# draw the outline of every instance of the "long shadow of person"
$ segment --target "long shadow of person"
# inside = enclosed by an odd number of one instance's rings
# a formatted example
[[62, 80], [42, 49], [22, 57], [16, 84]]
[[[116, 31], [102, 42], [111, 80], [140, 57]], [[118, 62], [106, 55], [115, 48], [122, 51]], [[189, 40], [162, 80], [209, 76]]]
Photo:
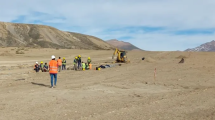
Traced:
[[50, 87], [50, 85], [46, 85], [41, 83], [37, 83], [31, 82], [33, 85], [37, 85], [46, 87]]

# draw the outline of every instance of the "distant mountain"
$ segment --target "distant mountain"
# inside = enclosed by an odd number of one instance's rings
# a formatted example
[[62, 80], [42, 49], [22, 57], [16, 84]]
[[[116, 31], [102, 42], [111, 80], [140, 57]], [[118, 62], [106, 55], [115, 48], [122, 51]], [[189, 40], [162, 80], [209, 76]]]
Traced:
[[199, 46], [194, 48], [187, 49], [184, 51], [192, 51], [201, 52], [202, 51], [207, 52], [211, 52], [215, 51], [215, 41], [213, 40], [210, 42], [208, 42], [203, 44]]
[[99, 38], [92, 36], [78, 33], [61, 31], [53, 27], [43, 25], [29, 24], [10, 23], [6, 22], [0, 22], [0, 46], [11, 47], [32, 47], [53, 48], [58, 48], [79, 49], [88, 49], [105, 50], [114, 49], [111, 45]]
[[110, 40], [107, 40], [106, 42], [115, 47], [120, 48], [118, 49], [129, 50], [141, 50], [141, 49], [135, 46], [128, 42], [121, 41], [114, 39]]

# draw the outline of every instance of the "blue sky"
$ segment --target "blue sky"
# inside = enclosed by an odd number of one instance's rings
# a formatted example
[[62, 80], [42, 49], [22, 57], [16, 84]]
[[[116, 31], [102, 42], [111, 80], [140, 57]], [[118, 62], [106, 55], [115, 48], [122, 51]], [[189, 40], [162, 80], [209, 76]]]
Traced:
[[52, 26], [65, 31], [77, 32], [96, 36], [104, 40], [116, 39], [129, 42], [145, 50], [160, 51], [185, 50], [186, 49], [195, 47], [203, 43], [211, 41], [215, 39], [215, 17], [213, 14], [215, 11], [214, 7], [215, 5], [215, 0], [163, 0], [134, 0], [110, 0], [63, 0], [59, 1], [49, 0], [10, 0], [6, 1], [0, 0], [1, 4], [0, 10], [1, 12], [0, 17], [0, 21], [8, 22], [25, 23], [40, 24]]

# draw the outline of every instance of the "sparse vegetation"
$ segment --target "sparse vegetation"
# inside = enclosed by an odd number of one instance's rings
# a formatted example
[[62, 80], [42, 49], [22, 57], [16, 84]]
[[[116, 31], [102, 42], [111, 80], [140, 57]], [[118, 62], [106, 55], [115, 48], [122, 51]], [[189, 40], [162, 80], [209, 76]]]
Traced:
[[18, 50], [17, 49], [16, 54], [25, 54], [24, 51], [20, 50]]

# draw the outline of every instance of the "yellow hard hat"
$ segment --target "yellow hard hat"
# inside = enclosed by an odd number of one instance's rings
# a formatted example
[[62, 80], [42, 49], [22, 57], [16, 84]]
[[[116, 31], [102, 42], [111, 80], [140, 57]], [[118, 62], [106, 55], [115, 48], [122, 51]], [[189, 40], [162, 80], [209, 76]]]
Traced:
[[65, 57], [62, 58], [65, 59]]
[[81, 55], [77, 56], [80, 57], [81, 57]]
[[87, 58], [90, 59], [90, 57]]
[[77, 57], [74, 58], [77, 59]]
[[43, 61], [40, 62], [43, 63]]

